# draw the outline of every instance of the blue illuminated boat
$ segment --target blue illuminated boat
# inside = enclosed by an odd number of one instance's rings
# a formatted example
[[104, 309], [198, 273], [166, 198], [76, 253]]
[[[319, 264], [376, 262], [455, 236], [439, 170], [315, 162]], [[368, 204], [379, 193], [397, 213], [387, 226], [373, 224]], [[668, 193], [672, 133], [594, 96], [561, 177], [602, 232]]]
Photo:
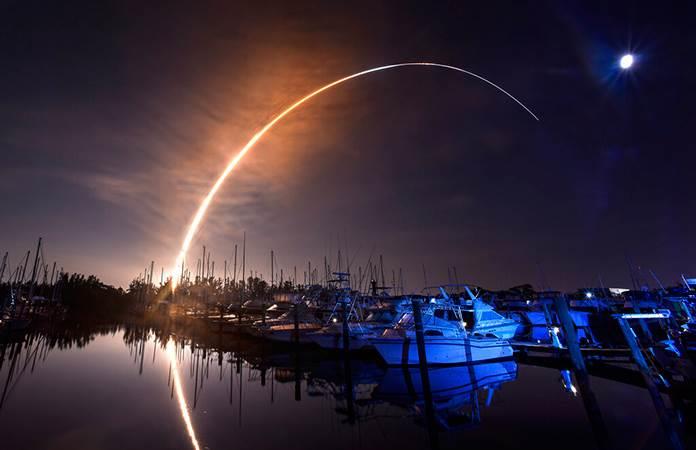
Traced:
[[[509, 358], [513, 356], [513, 350], [508, 341], [497, 337], [472, 334], [467, 331], [459, 306], [451, 303], [442, 304], [436, 303], [425, 305], [422, 311], [423, 330], [427, 363], [432, 365], [453, 364], [463, 364]], [[388, 365], [419, 365], [419, 357], [417, 348], [413, 312], [404, 314], [395, 327], [387, 330], [378, 338], [370, 339], [370, 342]]]
[[[360, 308], [351, 307], [351, 318], [356, 319], [348, 324], [350, 350], [358, 350], [371, 347], [370, 339], [379, 337], [385, 330], [394, 327], [405, 312], [410, 310], [410, 300], [405, 297], [395, 297], [387, 299], [381, 299], [380, 305], [367, 310], [367, 315], [364, 320], [360, 320], [353, 313]], [[343, 323], [333, 316], [328, 325], [319, 331], [308, 334], [308, 338], [322, 348], [329, 350], [343, 350]]]
[[503, 339], [513, 339], [521, 326], [519, 322], [513, 319], [505, 317], [497, 312], [492, 306], [475, 297], [471, 302], [471, 307], [462, 308], [462, 315], [465, 323], [472, 334], [484, 336], [491, 336]]

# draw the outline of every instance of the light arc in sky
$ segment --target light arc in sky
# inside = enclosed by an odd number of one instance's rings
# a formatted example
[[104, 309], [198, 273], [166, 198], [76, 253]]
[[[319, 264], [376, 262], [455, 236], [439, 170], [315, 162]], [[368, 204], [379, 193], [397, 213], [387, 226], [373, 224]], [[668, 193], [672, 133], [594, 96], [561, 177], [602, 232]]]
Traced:
[[175, 287], [178, 281], [177, 272], [181, 270], [179, 275], [183, 275], [183, 265], [186, 255], [212, 201], [226, 179], [233, 170], [254, 145], [275, 125], [282, 119], [305, 102], [331, 88], [352, 79], [373, 73], [391, 69], [413, 66], [435, 67], [460, 72], [473, 77], [488, 84], [504, 94], [515, 102], [537, 121], [540, 119], [526, 106], [510, 93], [498, 85], [478, 74], [455, 66], [431, 62], [406, 62], [376, 67], [355, 73], [339, 79], [323, 86], [301, 98], [277, 115], [254, 135], [229, 163], [213, 185], [199, 206], [190, 224], [171, 272], [172, 276], [172, 286]]

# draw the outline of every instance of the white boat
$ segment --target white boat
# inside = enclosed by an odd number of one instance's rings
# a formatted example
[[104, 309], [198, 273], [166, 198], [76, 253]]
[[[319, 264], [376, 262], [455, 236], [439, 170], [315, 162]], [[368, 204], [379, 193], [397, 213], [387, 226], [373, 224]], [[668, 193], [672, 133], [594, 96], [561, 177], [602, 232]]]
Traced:
[[[258, 331], [258, 336], [277, 342], [295, 343], [296, 330], [293, 322], [287, 324], [278, 324], [263, 328]], [[298, 324], [297, 332], [298, 336], [297, 343], [308, 344], [312, 342], [311, 340], [307, 338], [307, 334], [321, 329], [321, 324], [310, 323], [306, 322], [302, 322]]]
[[[349, 323], [349, 348], [352, 350], [360, 350], [371, 346], [370, 338], [378, 337], [389, 325], [372, 325], [361, 323]], [[336, 322], [315, 332], [309, 333], [306, 337], [323, 349], [332, 350], [343, 350], [343, 324], [340, 322]]]
[[[371, 347], [370, 339], [379, 337], [385, 330], [394, 327], [406, 309], [402, 300], [398, 302], [391, 302], [391, 305], [374, 308], [368, 311], [367, 317], [362, 321], [350, 322], [348, 327], [350, 339], [349, 346], [350, 350], [358, 350]], [[329, 325], [316, 332], [310, 333], [306, 336], [322, 348], [330, 350], [343, 350], [343, 323], [339, 321], [332, 321]]]
[[503, 339], [513, 339], [520, 327], [520, 323], [513, 319], [507, 318], [496, 312], [492, 306], [477, 298], [472, 300], [471, 308], [462, 308], [462, 315], [465, 323], [472, 334], [484, 336], [491, 336]]
[[[462, 318], [461, 311], [458, 306], [449, 303], [445, 304], [424, 305], [422, 310], [423, 330], [427, 364], [460, 364], [509, 358], [513, 356], [513, 350], [508, 341], [495, 337], [470, 334], [466, 329], [466, 325]], [[403, 314], [396, 327], [385, 331], [381, 337], [369, 340], [385, 362], [389, 365], [419, 365], [419, 357], [417, 347], [413, 312]]]
[[[314, 311], [306, 306], [304, 303], [298, 303], [290, 310], [276, 319], [268, 319], [264, 321], [258, 321], [253, 324], [252, 331], [253, 335], [274, 341], [291, 343], [295, 342], [304, 343], [309, 343], [313, 342], [306, 337], [308, 333], [319, 331], [323, 326], [323, 322], [315, 316]], [[297, 327], [294, 325], [297, 320]]]

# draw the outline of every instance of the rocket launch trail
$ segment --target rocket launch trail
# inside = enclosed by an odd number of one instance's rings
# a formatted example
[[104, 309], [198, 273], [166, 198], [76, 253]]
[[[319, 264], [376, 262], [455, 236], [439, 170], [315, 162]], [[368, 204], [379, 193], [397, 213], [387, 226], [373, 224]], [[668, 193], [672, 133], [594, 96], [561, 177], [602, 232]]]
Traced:
[[176, 287], [179, 275], [183, 274], [183, 267], [187, 252], [201, 224], [205, 217], [206, 213], [216, 194], [230, 174], [244, 157], [265, 134], [286, 116], [304, 103], [316, 96], [344, 82], [370, 74], [387, 70], [408, 67], [423, 67], [438, 68], [456, 71], [475, 78], [489, 85], [504, 94], [516, 103], [535, 120], [540, 120], [529, 108], [505, 89], [480, 75], [459, 67], [431, 62], [407, 62], [376, 67], [361, 71], [344, 77], [327, 84], [319, 88], [296, 101], [276, 116], [255, 134], [238, 152], [228, 164], [211, 188], [199, 206], [190, 224], [171, 272], [172, 276], [172, 286]]

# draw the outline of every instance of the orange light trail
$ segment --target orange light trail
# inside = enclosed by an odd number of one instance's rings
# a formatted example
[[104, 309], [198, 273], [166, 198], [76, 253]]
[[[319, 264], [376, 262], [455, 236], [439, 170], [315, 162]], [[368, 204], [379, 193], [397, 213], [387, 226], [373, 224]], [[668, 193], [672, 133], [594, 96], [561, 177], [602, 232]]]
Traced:
[[376, 72], [392, 69], [411, 66], [419, 66], [434, 67], [457, 71], [473, 77], [488, 84], [504, 94], [514, 101], [536, 120], [540, 120], [529, 108], [511, 94], [498, 85], [475, 73], [455, 66], [430, 62], [408, 62], [377, 67], [369, 69], [344, 77], [325, 85], [303, 97], [288, 107], [274, 118], [256, 133], [234, 157], [228, 164], [199, 206], [188, 229], [172, 271], [172, 288], [176, 287], [179, 278], [175, 275], [180, 269], [179, 276], [183, 275], [183, 265], [186, 255], [212, 201], [218, 191], [228, 176], [247, 153], [272, 127], [291, 112], [310, 99], [337, 85], [356, 78]]
[[184, 394], [180, 377], [176, 354], [175, 343], [171, 340], [167, 345], [167, 352], [172, 368], [174, 389], [179, 406], [182, 418], [184, 421], [192, 446], [194, 450], [200, 450], [200, 446], [198, 442], [190, 415], [188, 410], [188, 406]]

